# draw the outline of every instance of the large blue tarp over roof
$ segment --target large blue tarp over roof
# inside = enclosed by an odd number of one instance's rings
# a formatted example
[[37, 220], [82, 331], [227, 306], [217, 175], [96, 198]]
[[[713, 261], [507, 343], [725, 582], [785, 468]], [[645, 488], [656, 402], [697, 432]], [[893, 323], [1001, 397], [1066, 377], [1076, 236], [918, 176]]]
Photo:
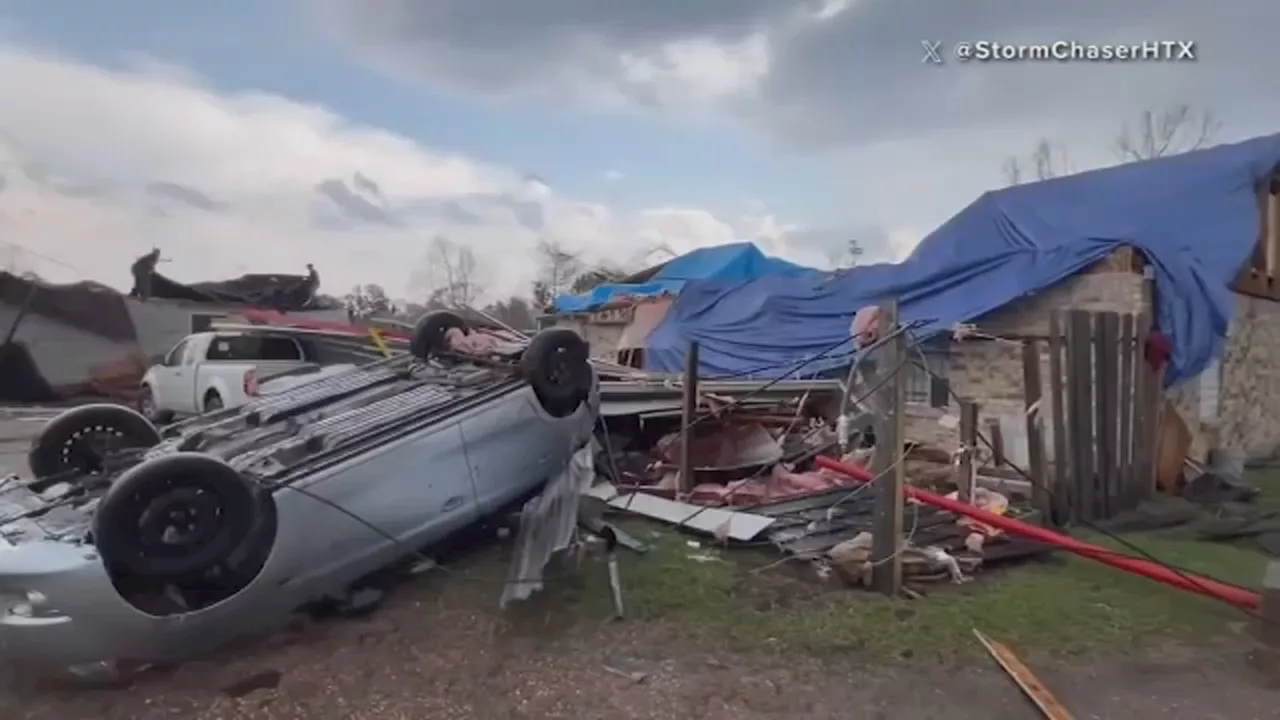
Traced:
[[[1229, 287], [1253, 249], [1261, 226], [1255, 187], [1280, 163], [1280, 134], [1149, 161], [1127, 164], [986, 193], [923, 240], [910, 257], [900, 264], [864, 266], [836, 274], [767, 275], [751, 280], [701, 280], [685, 284], [663, 322], [649, 336], [644, 357], [647, 369], [679, 372], [689, 340], [699, 341], [701, 370], [708, 375], [738, 374], [771, 377], [787, 374], [795, 364], [849, 337], [852, 316], [860, 306], [896, 296], [903, 322], [929, 321], [917, 334], [943, 331], [1052, 285], [1107, 256], [1119, 246], [1130, 245], [1142, 251], [1155, 270], [1157, 325], [1173, 340], [1169, 384], [1197, 375], [1221, 350], [1235, 302]], [[848, 363], [848, 353], [837, 351], [802, 368], [804, 374], [832, 369]]]
[[601, 307], [619, 297], [646, 297], [678, 293], [688, 281], [714, 279], [729, 282], [737, 282], [774, 274], [795, 275], [811, 273], [816, 271], [785, 260], [767, 256], [751, 242], [741, 242], [712, 247], [702, 248], [671, 260], [647, 282], [638, 284], [605, 283], [584, 294], [558, 296], [553, 303], [556, 312], [582, 312]]

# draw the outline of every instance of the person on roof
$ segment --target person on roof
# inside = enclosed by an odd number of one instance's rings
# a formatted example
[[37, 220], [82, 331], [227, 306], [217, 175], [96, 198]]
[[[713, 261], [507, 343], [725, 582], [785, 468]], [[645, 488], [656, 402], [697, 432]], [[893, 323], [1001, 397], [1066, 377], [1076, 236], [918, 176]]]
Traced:
[[161, 250], [153, 247], [152, 251], [138, 258], [132, 265], [131, 270], [134, 280], [134, 285], [129, 294], [145, 301], [151, 296], [152, 278], [161, 259]]
[[305, 282], [305, 299], [301, 306], [305, 307], [311, 305], [315, 299], [320, 283], [320, 278], [313, 264], [306, 263], [307, 275]]

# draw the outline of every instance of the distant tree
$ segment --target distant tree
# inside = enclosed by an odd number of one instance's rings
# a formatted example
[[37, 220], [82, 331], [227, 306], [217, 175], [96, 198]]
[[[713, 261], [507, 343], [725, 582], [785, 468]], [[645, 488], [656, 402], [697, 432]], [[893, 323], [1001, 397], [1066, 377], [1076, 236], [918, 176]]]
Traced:
[[1204, 109], [1198, 110], [1186, 104], [1174, 104], [1159, 111], [1145, 110], [1132, 125], [1126, 121], [1115, 140], [1115, 148], [1118, 158], [1124, 162], [1144, 160], [1196, 150], [1208, 144], [1222, 126], [1212, 112]]
[[396, 310], [383, 288], [376, 284], [367, 284], [362, 286], [357, 285], [345, 296], [344, 301], [349, 314], [352, 318], [361, 320], [376, 316], [387, 316], [395, 314]]
[[1022, 184], [1029, 176], [1032, 181], [1047, 180], [1071, 172], [1071, 163], [1065, 148], [1046, 139], [1042, 138], [1027, 158], [1023, 159], [1012, 156], [1006, 159], [1003, 170], [1008, 185]]
[[587, 270], [579, 274], [570, 285], [569, 292], [573, 294], [583, 294], [602, 284], [618, 282], [631, 273], [616, 267], [601, 265]]
[[[1121, 162], [1142, 161], [1196, 150], [1211, 142], [1220, 128], [1220, 124], [1213, 113], [1206, 109], [1197, 109], [1185, 103], [1176, 103], [1157, 110], [1144, 110], [1134, 122], [1124, 122], [1114, 141], [1114, 152]], [[1065, 148], [1047, 139], [1041, 139], [1027, 158], [1012, 156], [1005, 159], [1002, 170], [1008, 185], [1016, 185], [1029, 180], [1034, 181], [1045, 180], [1074, 172]]]
[[537, 248], [538, 274], [532, 289], [533, 298], [537, 307], [542, 308], [548, 307], [554, 299], [570, 290], [574, 280], [582, 273], [583, 263], [577, 254], [569, 250], [562, 243], [544, 238], [540, 240]]
[[506, 300], [492, 303], [483, 308], [484, 312], [501, 322], [513, 328], [523, 331], [531, 331], [535, 325], [535, 317], [528, 301], [524, 297], [512, 296]]

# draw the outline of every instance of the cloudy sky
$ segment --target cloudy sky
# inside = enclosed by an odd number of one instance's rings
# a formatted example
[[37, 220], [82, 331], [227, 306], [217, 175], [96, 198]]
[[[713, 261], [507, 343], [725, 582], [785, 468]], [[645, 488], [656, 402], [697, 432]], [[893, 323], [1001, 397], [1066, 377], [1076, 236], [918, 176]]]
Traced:
[[[1280, 20], [1280, 4], [1258, 0], [1127, 0], [967, 0], [276, 0], [63, 2], [5, 0], [0, 11], [0, 265], [67, 280], [87, 277], [126, 286], [130, 259], [157, 244], [171, 260], [163, 271], [187, 282], [254, 271], [300, 272], [306, 261], [318, 265], [327, 291], [340, 294], [357, 282], [380, 282], [396, 296], [419, 297], [430, 239], [442, 235], [475, 251], [492, 295], [526, 287], [534, 273], [537, 239], [549, 238], [595, 259], [632, 264], [661, 243], [678, 251], [745, 238], [799, 262], [827, 264], [848, 238], [859, 238], [871, 259], [892, 259], [984, 190], [1001, 184], [1003, 161], [1047, 136], [1066, 148], [1076, 169], [1113, 162], [1112, 141], [1120, 124], [1145, 108], [1185, 102], [1217, 114], [1220, 141], [1275, 131], [1280, 101], [1265, 51]], [[1099, 44], [1183, 40], [1197, 43], [1197, 62], [924, 64], [921, 40], [942, 41], [944, 55], [960, 42], [1044, 43], [1065, 40]]]

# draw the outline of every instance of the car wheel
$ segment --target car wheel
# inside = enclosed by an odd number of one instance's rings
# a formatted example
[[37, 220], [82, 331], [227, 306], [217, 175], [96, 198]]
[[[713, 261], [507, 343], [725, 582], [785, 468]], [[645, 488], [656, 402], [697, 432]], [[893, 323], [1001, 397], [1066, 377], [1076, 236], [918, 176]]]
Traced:
[[566, 328], [552, 328], [538, 333], [531, 341], [521, 357], [520, 364], [522, 375], [534, 390], [544, 409], [553, 416], [562, 417], [572, 414], [590, 395], [593, 379], [588, 343], [573, 331]]
[[209, 413], [224, 409], [224, 403], [220, 395], [216, 392], [211, 392], [204, 398], [203, 409], [204, 413]]
[[93, 521], [93, 541], [105, 564], [115, 572], [146, 579], [174, 583], [197, 580], [217, 566], [235, 566], [238, 557], [248, 554], [274, 539], [261, 530], [270, 526], [264, 504], [270, 500], [262, 488], [219, 459], [197, 453], [176, 453], [147, 460], [123, 473], [111, 486], [96, 509]]
[[[97, 473], [101, 471], [103, 460], [107, 455], [127, 449], [152, 447], [161, 441], [160, 434], [151, 422], [133, 409], [118, 405], [94, 404], [71, 408], [58, 415], [46, 425], [35, 439], [28, 456], [29, 467], [36, 478], [52, 478], [67, 472]], [[32, 484], [37, 493], [59, 481], [54, 479], [49, 482]]]
[[448, 349], [446, 335], [450, 329], [459, 329], [468, 334], [469, 329], [465, 321], [457, 314], [447, 311], [434, 311], [425, 314], [417, 321], [410, 340], [410, 350], [413, 356], [425, 361]]

